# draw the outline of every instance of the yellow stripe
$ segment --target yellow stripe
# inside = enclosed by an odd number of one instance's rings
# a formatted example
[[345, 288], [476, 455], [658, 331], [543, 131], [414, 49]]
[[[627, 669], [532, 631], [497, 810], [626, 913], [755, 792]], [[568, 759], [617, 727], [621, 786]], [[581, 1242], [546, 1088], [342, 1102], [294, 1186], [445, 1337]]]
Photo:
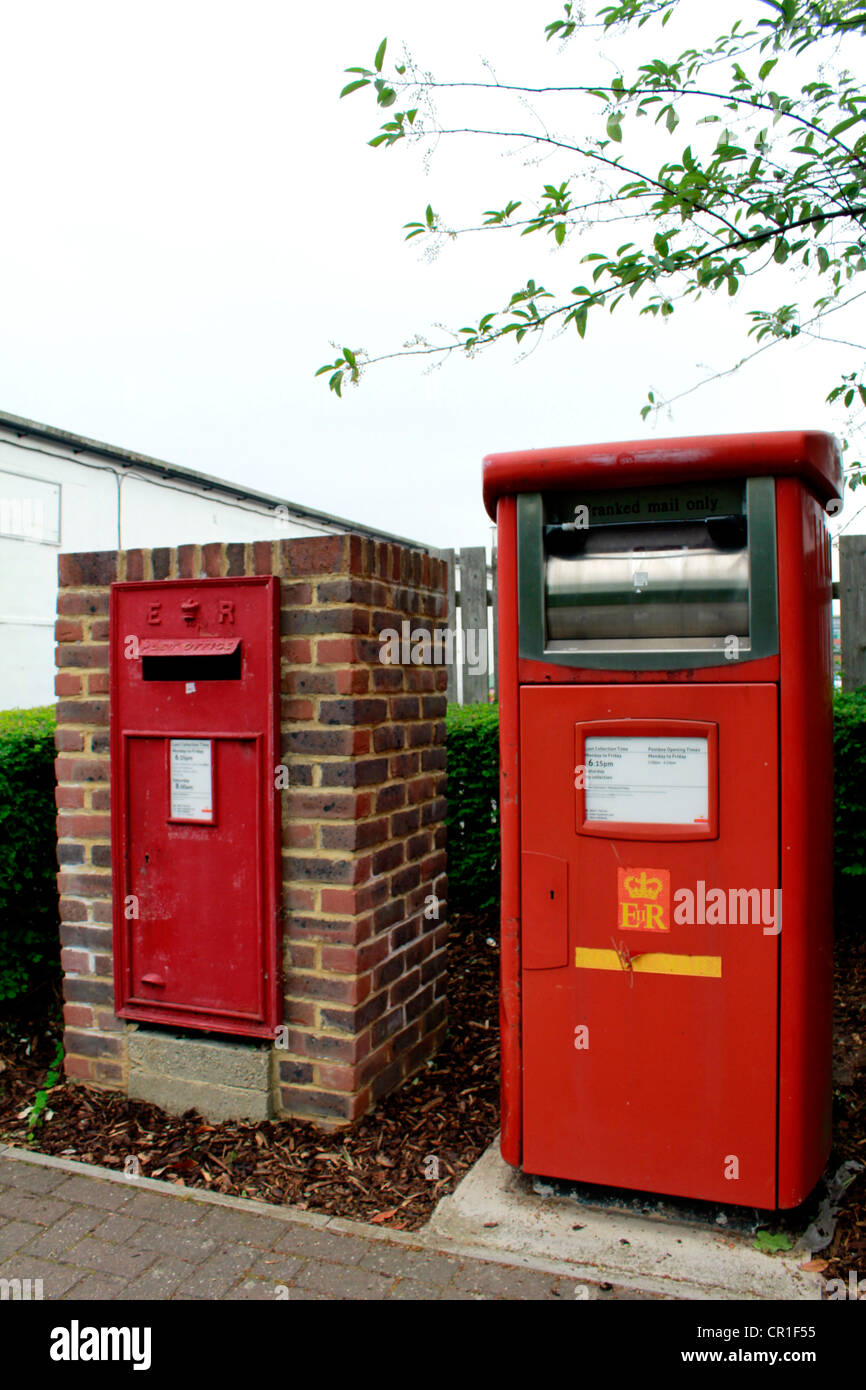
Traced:
[[615, 951], [606, 949], [580, 948], [575, 949], [575, 967], [580, 968], [623, 971], [631, 970], [642, 973], [722, 978], [721, 956], [691, 956], [679, 954], [653, 953], [635, 954], [629, 962], [624, 962]]

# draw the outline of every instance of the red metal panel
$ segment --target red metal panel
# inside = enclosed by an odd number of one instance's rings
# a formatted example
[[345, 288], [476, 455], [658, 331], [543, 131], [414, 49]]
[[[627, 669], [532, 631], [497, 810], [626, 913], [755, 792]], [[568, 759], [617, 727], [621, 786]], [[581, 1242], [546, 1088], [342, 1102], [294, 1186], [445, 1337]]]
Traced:
[[498, 508], [498, 550], [497, 554], [500, 720], [500, 821], [501, 843], [500, 1042], [501, 1154], [507, 1162], [517, 1166], [521, 1160], [522, 1128], [522, 1065], [520, 1019], [520, 765], [517, 666], [518, 625], [516, 547], [516, 506], [513, 498], [504, 498]]
[[[271, 1037], [279, 1020], [280, 975], [277, 925], [279, 904], [279, 804], [273, 774], [278, 749], [278, 579], [264, 577], [113, 584], [111, 596], [111, 726], [116, 1008], [122, 1017], [250, 1036]], [[170, 678], [143, 672], [143, 658], [168, 658]], [[202, 668], [202, 661], [239, 654], [230, 676], [224, 666]]]
[[691, 479], [797, 475], [807, 481], [823, 503], [842, 494], [841, 456], [836, 438], [824, 432], [784, 432], [660, 439], [541, 449], [491, 455], [483, 460], [483, 495], [488, 514], [495, 519], [498, 499], [519, 493], [582, 487], [590, 489], [648, 486]]
[[666, 683], [679, 684], [741, 682], [747, 665], [748, 679], [762, 682], [777, 681], [779, 676], [779, 657], [773, 656], [767, 658], [729, 663], [724, 666], [662, 670], [635, 670], [623, 669], [607, 671], [595, 668], [574, 668], [521, 658], [518, 664], [519, 684], [626, 684], [630, 685]]
[[784, 914], [780, 984], [779, 1113], [779, 1206], [794, 1207], [807, 1196], [823, 1170], [831, 1146], [831, 1114], [833, 898], [832, 642], [830, 596], [830, 544], [825, 514], [804, 487], [793, 479], [777, 482], [779, 558], [781, 681], [780, 687], [781, 787], [781, 855]]
[[[567, 861], [576, 897], [569, 917], [569, 963], [560, 968], [523, 971], [524, 1169], [539, 1174], [749, 1205], [774, 1206], [776, 1187], [776, 1081], [778, 937], [760, 921], [722, 925], [712, 921], [678, 922], [670, 915], [665, 931], [625, 930], [616, 906], [621, 869], [646, 884], [667, 882], [679, 912], [691, 891], [694, 916], [701, 916], [701, 891], [721, 890], [730, 908], [730, 890], [778, 889], [777, 691], [771, 684], [710, 686], [526, 688], [521, 692], [522, 843], [525, 853], [553, 853]], [[575, 833], [574, 727], [584, 720], [621, 720], [625, 738], [631, 720], [669, 721], [672, 738], [687, 720], [719, 726], [718, 839], [654, 839], [649, 826], [643, 842]], [[522, 930], [528, 937], [533, 927], [525, 913]]]
[[560, 967], [567, 965], [568, 941], [568, 861], [545, 854], [523, 853], [522, 858], [522, 917], [526, 927], [523, 936], [523, 968], [527, 970]]

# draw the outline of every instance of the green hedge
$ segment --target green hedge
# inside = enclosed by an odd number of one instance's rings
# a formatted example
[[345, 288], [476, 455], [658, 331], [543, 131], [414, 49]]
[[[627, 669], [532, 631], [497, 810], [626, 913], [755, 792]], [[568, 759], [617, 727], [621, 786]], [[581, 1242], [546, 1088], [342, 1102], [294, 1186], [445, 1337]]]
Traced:
[[[52, 708], [0, 712], [0, 1000], [16, 997], [58, 966], [54, 778], [54, 716]], [[448, 761], [448, 853], [449, 905], [454, 912], [486, 912], [496, 910], [499, 901], [498, 746], [498, 707], [492, 704], [463, 707], [450, 706], [447, 713]], [[866, 692], [836, 693], [834, 700], [835, 792], [835, 863], [844, 882], [866, 875]]]
[[498, 705], [452, 706], [447, 710], [448, 900], [451, 912], [489, 911], [498, 909], [500, 856], [498, 806], [499, 787]]
[[0, 712], [0, 1000], [16, 998], [59, 966], [55, 806], [54, 737], [55, 721], [53, 707]]
[[834, 698], [835, 819], [835, 865], [838, 874], [849, 877], [866, 875], [866, 689], [853, 692], [837, 693]]

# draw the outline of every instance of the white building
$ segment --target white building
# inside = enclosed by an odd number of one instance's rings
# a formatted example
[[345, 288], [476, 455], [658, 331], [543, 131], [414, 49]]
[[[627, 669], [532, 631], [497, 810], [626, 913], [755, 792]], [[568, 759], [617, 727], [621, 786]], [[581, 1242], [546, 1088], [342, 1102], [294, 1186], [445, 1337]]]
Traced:
[[58, 554], [224, 541], [237, 542], [356, 531], [378, 539], [405, 540], [372, 528], [178, 466], [0, 412], [0, 710], [54, 702], [54, 632]]

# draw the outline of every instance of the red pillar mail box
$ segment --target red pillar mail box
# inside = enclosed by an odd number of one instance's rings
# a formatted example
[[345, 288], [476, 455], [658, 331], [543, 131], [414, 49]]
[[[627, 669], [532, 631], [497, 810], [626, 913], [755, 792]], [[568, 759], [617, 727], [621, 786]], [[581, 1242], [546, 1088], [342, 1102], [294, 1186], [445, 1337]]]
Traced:
[[111, 591], [111, 762], [116, 1008], [120, 1017], [239, 1035], [272, 1038], [279, 1019], [278, 908], [278, 800], [274, 790], [278, 708], [278, 579], [269, 577], [114, 584]]
[[502, 863], [502, 1153], [534, 1174], [764, 1208], [792, 1207], [805, 1198], [822, 1171], [830, 1146], [832, 754], [830, 558], [825, 509], [841, 491], [840, 455], [833, 438], [816, 432], [648, 441], [490, 456], [484, 463], [484, 502], [498, 524]]

